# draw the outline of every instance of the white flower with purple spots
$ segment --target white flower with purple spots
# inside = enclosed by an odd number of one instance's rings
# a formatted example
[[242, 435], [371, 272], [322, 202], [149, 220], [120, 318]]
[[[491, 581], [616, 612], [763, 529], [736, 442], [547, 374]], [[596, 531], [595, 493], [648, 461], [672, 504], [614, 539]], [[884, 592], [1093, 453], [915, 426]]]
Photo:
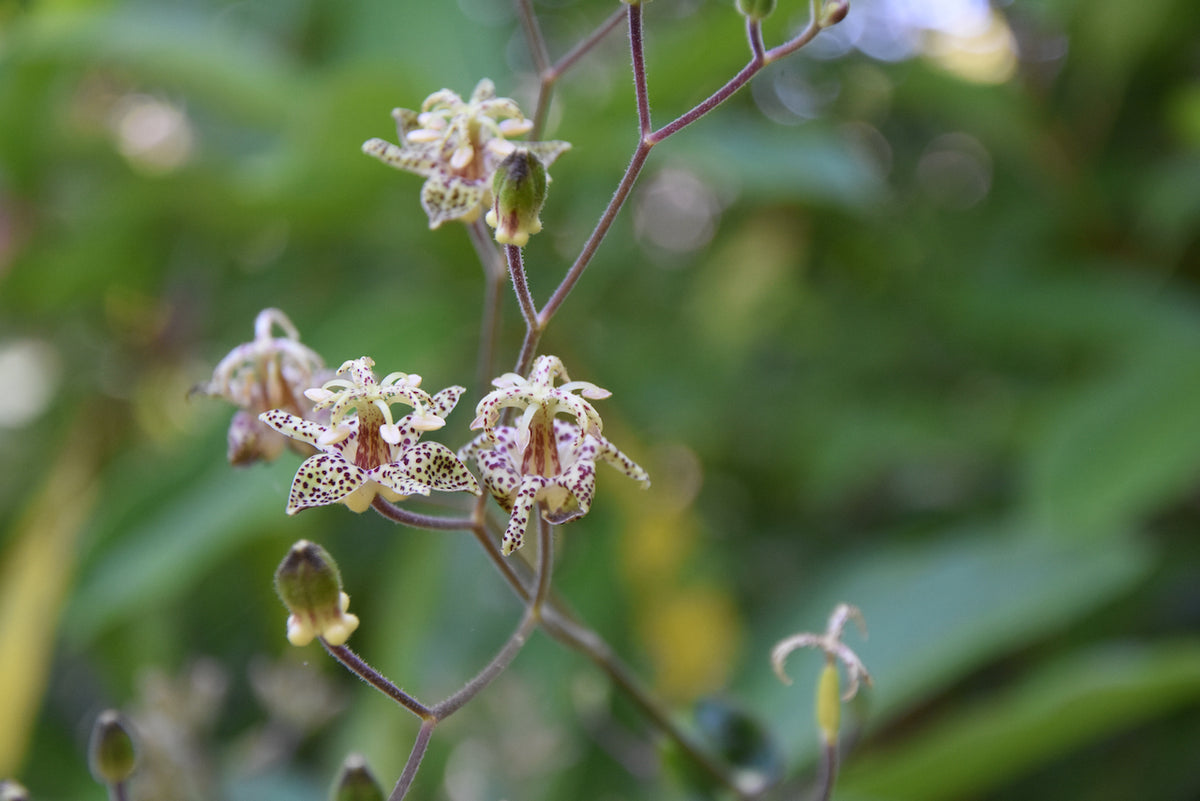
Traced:
[[[585, 398], [602, 399], [612, 394], [588, 382], [571, 382], [559, 357], [543, 355], [537, 359], [528, 379], [511, 372], [492, 381], [497, 388], [480, 402], [471, 429], [483, 429], [483, 433], [458, 452], [460, 460], [476, 459], [485, 486], [510, 516], [501, 547], [506, 556], [521, 546], [532, 508], [539, 502], [543, 505], [543, 518], [556, 524], [572, 520], [588, 512], [595, 493], [595, 462], [602, 459], [647, 488], [650, 483], [647, 473], [602, 436], [602, 418]], [[512, 406], [524, 410], [515, 426], [497, 426], [501, 409]], [[555, 418], [559, 412], [573, 416], [574, 423]], [[554, 387], [555, 379], [567, 382]]]
[[[312, 506], [343, 503], [356, 513], [366, 510], [378, 495], [393, 503], [414, 494], [429, 495], [432, 490], [481, 492], [475, 479], [449, 448], [439, 443], [418, 441], [422, 432], [442, 428], [465, 388], [455, 386], [442, 390], [432, 397], [419, 388], [421, 376], [393, 372], [377, 383], [372, 369], [375, 363], [368, 356], [345, 362], [337, 372], [341, 377], [304, 393], [320, 409], [330, 409], [329, 426], [296, 417], [280, 409], [261, 414], [262, 421], [280, 433], [321, 450], [301, 465], [292, 484], [287, 509], [288, 515]], [[395, 421], [390, 406], [397, 402], [413, 407], [414, 411]]]
[[[233, 465], [244, 466], [259, 460], [273, 460], [281, 453], [288, 440], [269, 430], [258, 418], [259, 413], [272, 409], [281, 409], [298, 417], [312, 417], [312, 403], [303, 396], [303, 390], [320, 382], [328, 373], [320, 356], [302, 344], [297, 330], [288, 317], [278, 309], [268, 308], [256, 315], [254, 340], [237, 346], [216, 366], [210, 381], [195, 388], [194, 393], [222, 398], [240, 407], [231, 423], [228, 435], [228, 459]], [[275, 328], [282, 330], [282, 336], [275, 336]]]
[[[497, 167], [516, 147], [508, 138], [524, 135], [532, 129], [533, 123], [525, 118], [514, 100], [496, 97], [493, 81], [483, 79], [466, 102], [455, 92], [445, 89], [428, 96], [419, 112], [397, 108], [392, 113], [397, 123], [399, 146], [375, 137], [363, 144], [363, 152], [395, 168], [426, 177], [421, 194], [421, 202], [433, 229], [456, 218], [469, 223], [492, 204], [492, 180]], [[521, 147], [535, 154], [546, 168], [571, 146], [566, 141], [522, 142]]]

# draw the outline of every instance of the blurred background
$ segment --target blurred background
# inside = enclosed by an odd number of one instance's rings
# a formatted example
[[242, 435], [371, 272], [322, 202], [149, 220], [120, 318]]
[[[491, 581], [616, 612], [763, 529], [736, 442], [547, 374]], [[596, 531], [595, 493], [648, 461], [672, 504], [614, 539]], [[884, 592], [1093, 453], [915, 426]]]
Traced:
[[[769, 672], [769, 646], [791, 632], [820, 629], [838, 600], [861, 606], [871, 635], [846, 634], [877, 680], [847, 711], [843, 800], [1200, 798], [1200, 121], [1200, 7], [1190, 0], [854, 0], [847, 20], [798, 55], [771, 66], [719, 111], [658, 148], [606, 243], [542, 341], [573, 373], [614, 391], [600, 406], [611, 440], [652, 472], [648, 493], [603, 467], [593, 513], [562, 530], [557, 588], [681, 716], [758, 770], [786, 776], [789, 798], [811, 778], [816, 750], [810, 698], [821, 657], [795, 653], [786, 688]], [[521, 609], [467, 534], [412, 531], [338, 507], [283, 515], [297, 456], [242, 470], [224, 462], [230, 406], [186, 395], [231, 347], [250, 339], [257, 311], [279, 306], [330, 364], [370, 354], [382, 372], [420, 372], [430, 390], [474, 380], [483, 273], [460, 225], [429, 232], [417, 199], [421, 181], [360, 154], [365, 138], [396, 136], [389, 112], [445, 87], [466, 95], [483, 76], [530, 112], [537, 85], [510, 1], [284, 0], [0, 0], [0, 650], [0, 777], [19, 778], [40, 801], [104, 797], [87, 772], [84, 746], [96, 713], [113, 705], [132, 715], [146, 745], [140, 799], [322, 799], [345, 753], [359, 750], [389, 787], [413, 743], [415, 722], [312, 647], [290, 648], [270, 575], [292, 541], [310, 537], [335, 554], [362, 624], [351, 645], [403, 687], [428, 702], [446, 696], [484, 664], [516, 624]], [[593, 665], [539, 634], [495, 685], [438, 730], [411, 799], [671, 799], [704, 793], [662, 766], [655, 734]], [[531, 291], [544, 303], [607, 202], [637, 138], [628, 55], [620, 28], [561, 82], [546, 135], [575, 144], [555, 165], [543, 232], [526, 249]], [[656, 126], [689, 109], [746, 63], [747, 47], [732, 1], [659, 0], [646, 8], [648, 80]], [[538, 1], [552, 56], [560, 55], [614, 11], [616, 0]], [[783, 0], [765, 28], [770, 45], [801, 29], [808, 3]], [[496, 373], [512, 368], [523, 327], [509, 293]], [[461, 446], [479, 393], [472, 388], [437, 440]], [[435, 514], [458, 501], [442, 499], [413, 506]]]

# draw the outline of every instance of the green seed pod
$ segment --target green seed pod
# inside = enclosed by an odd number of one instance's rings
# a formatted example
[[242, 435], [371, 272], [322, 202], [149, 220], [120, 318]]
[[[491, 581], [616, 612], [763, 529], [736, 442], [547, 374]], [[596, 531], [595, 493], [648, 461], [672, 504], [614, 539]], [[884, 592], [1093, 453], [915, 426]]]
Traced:
[[344, 760], [338, 780], [335, 782], [331, 796], [331, 801], [384, 801], [385, 795], [382, 788], [368, 767], [364, 758], [357, 754], [351, 754]]
[[542, 228], [539, 215], [546, 198], [548, 181], [545, 169], [540, 160], [528, 150], [517, 148], [498, 166], [493, 179], [494, 204], [485, 221], [496, 230], [495, 238], [498, 242], [522, 247], [526, 245], [530, 235], [540, 232]]
[[840, 723], [841, 700], [840, 693], [840, 680], [836, 665], [829, 661], [825, 666], [819, 678], [816, 694], [816, 716], [818, 725], [826, 742], [836, 744]]
[[736, 0], [736, 6], [739, 12], [748, 18], [760, 21], [766, 19], [775, 10], [776, 4], [776, 0]]
[[107, 710], [99, 715], [94, 726], [89, 743], [89, 762], [93, 777], [102, 784], [115, 785], [128, 779], [132, 774], [136, 766], [136, 751], [131, 734], [120, 714], [114, 710]]

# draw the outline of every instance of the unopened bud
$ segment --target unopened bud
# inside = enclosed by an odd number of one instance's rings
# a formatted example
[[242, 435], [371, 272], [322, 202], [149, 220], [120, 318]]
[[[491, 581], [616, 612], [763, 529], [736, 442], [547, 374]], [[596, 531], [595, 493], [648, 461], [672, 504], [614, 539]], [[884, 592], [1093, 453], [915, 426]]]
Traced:
[[287, 622], [287, 637], [292, 644], [298, 646], [306, 645], [319, 635], [330, 645], [343, 645], [360, 623], [357, 617], [347, 613], [349, 597], [342, 589], [340, 574], [336, 564], [323, 547], [302, 539], [292, 547], [275, 573], [275, 585], [278, 594], [291, 613]]
[[761, 21], [765, 19], [774, 11], [776, 4], [776, 0], [736, 0], [736, 6], [739, 12], [748, 18]]
[[826, 742], [831, 744], [837, 742], [840, 720], [841, 705], [839, 673], [836, 666], [831, 660], [825, 666], [819, 678], [816, 693], [816, 716], [818, 725]]
[[830, 27], [842, 21], [847, 15], [849, 8], [849, 0], [825, 0], [818, 17], [818, 26], [823, 29]]
[[120, 714], [114, 710], [107, 710], [98, 716], [92, 732], [89, 745], [89, 762], [92, 775], [98, 782], [109, 785], [113, 785], [126, 781], [132, 774], [136, 766], [136, 751], [132, 737]]
[[518, 148], [503, 160], [498, 167], [493, 178], [493, 189], [494, 201], [492, 210], [487, 213], [486, 223], [496, 229], [495, 238], [497, 242], [524, 247], [527, 243], [530, 235], [540, 232], [542, 228], [539, 215], [547, 194], [547, 178], [545, 168], [539, 159], [530, 151]]
[[0, 801], [29, 801], [30, 797], [28, 791], [20, 784], [12, 780], [0, 780]]
[[385, 796], [382, 788], [368, 767], [364, 758], [356, 753], [345, 758], [339, 777], [334, 786], [331, 797], [332, 801], [384, 801]]

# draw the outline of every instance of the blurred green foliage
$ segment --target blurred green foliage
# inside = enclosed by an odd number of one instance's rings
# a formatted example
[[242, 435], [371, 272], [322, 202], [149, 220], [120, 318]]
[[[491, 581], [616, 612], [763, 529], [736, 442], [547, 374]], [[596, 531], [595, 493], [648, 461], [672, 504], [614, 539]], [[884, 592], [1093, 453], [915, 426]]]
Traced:
[[[871, 630], [859, 652], [877, 680], [844, 717], [852, 739], [838, 796], [848, 799], [1196, 799], [1200, 740], [1200, 300], [1200, 7], [1190, 0], [1041, 0], [999, 6], [989, 31], [1003, 33], [999, 51], [926, 31], [906, 56], [887, 60], [828, 44], [772, 66], [711, 117], [657, 148], [627, 208], [542, 343], [581, 377], [615, 392], [602, 406], [614, 441], [651, 471], [656, 486], [642, 495], [605, 475], [593, 513], [563, 530], [557, 589], [685, 716], [697, 699], [719, 692], [774, 734], [791, 783], [810, 778], [816, 742], [810, 699], [818, 658], [791, 660], [792, 688], [777, 684], [766, 661], [771, 643], [795, 631], [818, 629], [836, 601], [858, 604]], [[430, 388], [472, 381], [483, 280], [461, 227], [429, 232], [417, 201], [420, 179], [388, 170], [358, 151], [365, 138], [392, 135], [389, 113], [445, 86], [465, 93], [484, 75], [527, 105], [535, 92], [520, 28], [507, 0], [336, 3], [323, 0], [37, 0], [0, 4], [0, 378], [0, 623], [0, 767], [43, 800], [103, 797], [86, 773], [86, 733], [101, 708], [133, 708], [181, 736], [163, 751], [192, 759], [159, 798], [322, 799], [346, 752], [362, 751], [381, 778], [397, 775], [417, 726], [311, 648], [290, 654], [270, 575], [291, 542], [307, 536], [335, 554], [363, 624], [351, 644], [406, 689], [431, 700], [455, 690], [505, 639], [520, 609], [466, 535], [411, 531], [339, 508], [282, 514], [296, 457], [238, 472], [223, 463], [228, 408], [186, 395], [250, 329], [259, 308], [282, 307], [330, 364], [369, 353], [382, 369], [420, 372]], [[438, 732], [412, 798], [662, 798], [685, 793], [658, 772], [652, 732], [590, 663], [538, 636], [495, 685]], [[526, 249], [532, 291], [544, 303], [608, 200], [636, 139], [628, 56], [619, 30], [561, 81], [547, 134], [575, 145], [554, 167], [543, 232]], [[647, 6], [649, 90], [659, 126], [704, 97], [744, 63], [747, 49], [732, 2], [664, 0]], [[614, 10], [614, 0], [538, 2], [553, 55], [561, 54]], [[844, 24], [901, 30], [898, 2], [860, 0]], [[766, 26], [769, 44], [801, 25], [807, 3], [783, 2]], [[521, 320], [509, 296], [496, 373], [514, 360]], [[439, 438], [454, 448], [466, 440], [474, 389]]]

